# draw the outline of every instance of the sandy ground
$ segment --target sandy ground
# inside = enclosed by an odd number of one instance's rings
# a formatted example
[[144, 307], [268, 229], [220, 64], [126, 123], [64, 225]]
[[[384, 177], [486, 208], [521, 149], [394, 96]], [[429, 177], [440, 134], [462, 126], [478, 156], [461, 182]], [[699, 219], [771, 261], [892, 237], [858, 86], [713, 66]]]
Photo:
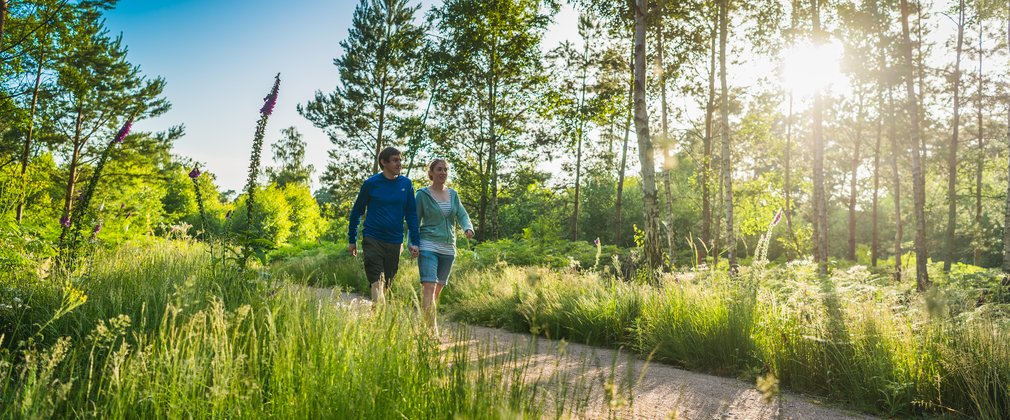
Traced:
[[[442, 321], [440, 334], [443, 348], [459, 345], [489, 348], [501, 353], [518, 352], [534, 373], [525, 380], [549, 385], [540, 389], [549, 390], [558, 377], [566, 378], [572, 387], [589, 388], [589, 398], [582, 407], [565, 407], [564, 416], [576, 418], [660, 419], [850, 419], [871, 417], [831, 407], [822, 406], [803, 396], [784, 392], [770, 402], [765, 402], [754, 384], [734, 379], [696, 373], [653, 362], [647, 362], [625, 352], [542, 338], [496, 329], [463, 325]], [[335, 292], [330, 289], [311, 288], [312, 292], [322, 299], [337, 299], [353, 306], [370, 306], [371, 302], [357, 295]], [[551, 406], [548, 413], [556, 412]]]

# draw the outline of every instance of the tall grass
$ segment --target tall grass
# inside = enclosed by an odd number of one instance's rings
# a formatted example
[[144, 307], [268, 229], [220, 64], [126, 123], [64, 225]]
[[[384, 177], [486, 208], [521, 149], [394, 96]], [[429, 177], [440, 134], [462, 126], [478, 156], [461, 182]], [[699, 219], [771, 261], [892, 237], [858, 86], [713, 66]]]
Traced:
[[1010, 410], [1010, 329], [1005, 304], [987, 303], [976, 309], [975, 296], [950, 283], [929, 294], [916, 294], [909, 284], [894, 285], [887, 276], [875, 275], [860, 266], [838, 271], [830, 279], [817, 277], [809, 264], [800, 263], [763, 269], [745, 269], [737, 279], [718, 272], [700, 271], [668, 276], [657, 285], [642, 285], [615, 281], [598, 273], [503, 266], [457, 274], [443, 297], [449, 315], [463, 321], [603, 345], [630, 348], [653, 359], [707, 372], [751, 380], [771, 372], [784, 387], [829, 399], [863, 411], [889, 415], [949, 414], [986, 418], [1003, 418]]
[[461, 329], [449, 344], [435, 339], [418, 323], [412, 306], [396, 304], [368, 312], [288, 287], [276, 280], [307, 282], [305, 278], [291, 279], [281, 272], [272, 280], [252, 272], [218, 271], [217, 277], [210, 277], [208, 255], [201, 245], [190, 242], [158, 242], [128, 246], [98, 257], [89, 276], [69, 282], [73, 290], [87, 294], [87, 300], [59, 317], [52, 316], [65, 302], [62, 289], [49, 291], [46, 282], [57, 283], [54, 278], [36, 282], [35, 287], [48, 293], [24, 294], [24, 284], [12, 284], [2, 277], [5, 289], [22, 293], [31, 309], [21, 309], [17, 317], [4, 312], [4, 322], [16, 323], [13, 335], [0, 332], [0, 418], [98, 417], [103, 418], [192, 417], [347, 418], [535, 418], [577, 414], [586, 408], [586, 387], [569, 385], [575, 373], [565, 371], [539, 380], [521, 346], [503, 349], [489, 344], [472, 344], [469, 334]]

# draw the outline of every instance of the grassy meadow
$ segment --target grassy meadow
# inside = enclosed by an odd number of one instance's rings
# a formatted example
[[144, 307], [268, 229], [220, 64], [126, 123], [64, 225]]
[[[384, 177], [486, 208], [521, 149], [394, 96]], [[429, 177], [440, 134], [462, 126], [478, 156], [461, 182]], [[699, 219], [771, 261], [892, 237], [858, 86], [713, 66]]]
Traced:
[[[602, 346], [630, 349], [645, 357], [693, 370], [752, 381], [773, 377], [782, 387], [863, 412], [893, 417], [1003, 418], [1010, 410], [1010, 293], [995, 271], [957, 264], [948, 276], [932, 273], [938, 284], [926, 294], [916, 293], [912, 279], [897, 284], [887, 273], [872, 271], [861, 265], [836, 268], [830, 278], [816, 276], [816, 265], [806, 262], [744, 267], [737, 278], [705, 267], [665, 275], [656, 285], [618, 278], [613, 266], [602, 264], [596, 271], [515, 265], [503, 260], [488, 264], [479, 253], [462, 251], [454, 274], [442, 297], [440, 312], [458, 321]], [[366, 291], [357, 260], [320, 250], [285, 260], [275, 266], [321, 286], [336, 286]], [[409, 299], [417, 276], [413, 262], [404, 260], [394, 292]]]
[[55, 275], [33, 281], [4, 274], [0, 279], [0, 301], [16, 303], [1, 307], [0, 319], [0, 417], [7, 418], [320, 418], [470, 418], [479, 419], [551, 417], [584, 409], [586, 389], [569, 387], [566, 377], [554, 377], [531, 383], [522, 379], [531, 374], [519, 346], [505, 352], [464, 340], [467, 331], [458, 331], [448, 347], [432, 337], [417, 321], [412, 305], [395, 303], [377, 311], [358, 309], [302, 291], [289, 284], [305, 281], [280, 272], [213, 269], [206, 245], [188, 241], [134, 242], [96, 256], [88, 272], [68, 280]]
[[[571, 386], [564, 377], [537, 384], [524, 380], [530, 373], [518, 347], [506, 354], [464, 340], [465, 330], [449, 332], [453, 346], [432, 338], [416, 318], [418, 291], [415, 261], [403, 258], [391, 305], [379, 310], [354, 308], [298, 287], [302, 285], [366, 292], [361, 264], [334, 244], [281, 251], [267, 269], [240, 271], [211, 262], [209, 245], [187, 240], [143, 240], [96, 253], [84, 271], [70, 278], [42, 273], [0, 276], [0, 331], [0, 414], [5, 418], [91, 417], [225, 417], [444, 418], [454, 414], [466, 418], [560, 417], [583, 412], [589, 389]], [[895, 284], [891, 278], [858, 265], [836, 269], [830, 278], [817, 277], [814, 265], [805, 262], [744, 268], [737, 278], [703, 267], [669, 274], [652, 284], [617, 277], [613, 262], [588, 269], [512, 264], [499, 257], [492, 262], [478, 250], [461, 250], [456, 270], [442, 298], [440, 311], [448, 318], [468, 324], [495, 327], [600, 346], [628, 349], [645, 357], [693, 370], [752, 381], [777, 381], [782, 387], [856, 410], [891, 417], [1001, 418], [1010, 408], [1010, 295], [992, 272], [960, 264], [927, 294], [916, 293], [910, 281]]]

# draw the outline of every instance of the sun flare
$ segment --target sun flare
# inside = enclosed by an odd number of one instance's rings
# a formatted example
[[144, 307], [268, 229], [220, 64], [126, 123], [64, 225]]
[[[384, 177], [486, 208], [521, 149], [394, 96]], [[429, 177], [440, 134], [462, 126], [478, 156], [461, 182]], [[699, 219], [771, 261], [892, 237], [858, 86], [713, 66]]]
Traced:
[[796, 95], [803, 96], [809, 96], [817, 92], [846, 86], [846, 78], [841, 71], [842, 48], [837, 42], [829, 42], [817, 45], [810, 43], [797, 44], [785, 51], [781, 61], [783, 87]]

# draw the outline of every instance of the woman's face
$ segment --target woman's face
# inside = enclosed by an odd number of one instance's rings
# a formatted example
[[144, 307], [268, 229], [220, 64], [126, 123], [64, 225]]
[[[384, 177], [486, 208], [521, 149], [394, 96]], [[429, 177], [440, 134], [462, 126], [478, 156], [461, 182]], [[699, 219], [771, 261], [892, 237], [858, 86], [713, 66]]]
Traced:
[[431, 180], [435, 183], [445, 183], [447, 179], [448, 175], [448, 168], [447, 164], [443, 162], [439, 162], [433, 167], [429, 171], [429, 176]]

